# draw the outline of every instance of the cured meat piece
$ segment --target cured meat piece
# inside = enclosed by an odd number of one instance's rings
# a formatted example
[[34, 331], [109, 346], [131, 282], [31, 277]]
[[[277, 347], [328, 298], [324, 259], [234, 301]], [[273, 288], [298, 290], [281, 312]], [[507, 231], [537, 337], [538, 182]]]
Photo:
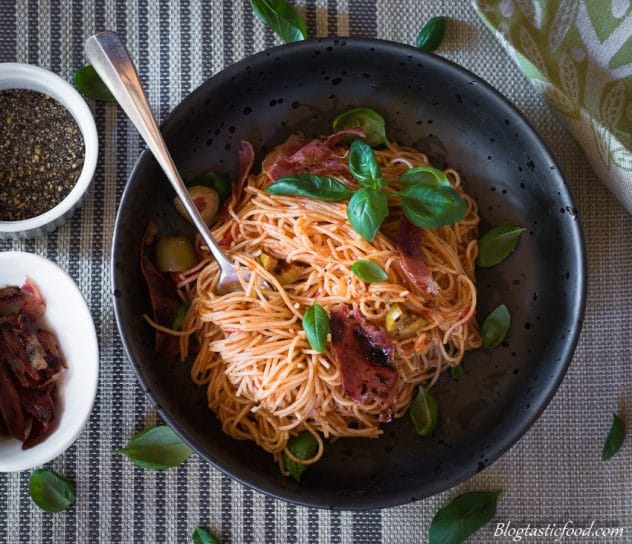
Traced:
[[426, 292], [434, 295], [439, 292], [439, 286], [432, 278], [431, 274], [426, 265], [424, 260], [422, 251], [423, 229], [412, 224], [406, 217], [402, 217], [400, 224], [398, 236], [398, 245], [399, 263], [410, 284], [422, 292]]
[[262, 168], [264, 173], [273, 181], [294, 174], [302, 173], [333, 176], [338, 175], [345, 175], [349, 173], [348, 166], [344, 159], [336, 155], [328, 145], [321, 140], [317, 139], [306, 142], [298, 135], [292, 135], [286, 142], [276, 147], [264, 160]]
[[[140, 257], [141, 270], [149, 292], [154, 321], [163, 326], [170, 327], [180, 304], [175, 284], [153, 264], [146, 254], [158, 232], [156, 225], [151, 220], [148, 224], [141, 246]], [[179, 353], [179, 345], [177, 337], [169, 335], [157, 330], [155, 334], [155, 350], [167, 358], [175, 358]]]
[[394, 398], [398, 376], [393, 363], [394, 347], [387, 333], [364, 319], [360, 321], [351, 317], [351, 312], [347, 306], [342, 305], [334, 308], [331, 313], [330, 322], [333, 348], [336, 361], [341, 371], [345, 393], [358, 402], [363, 402], [370, 397], [378, 397], [383, 405], [390, 405]]
[[255, 155], [252, 145], [247, 141], [240, 141], [239, 160], [240, 169], [238, 181], [236, 187], [235, 193], [237, 202], [241, 197], [244, 189], [247, 183], [248, 177], [254, 163]]
[[19, 396], [17, 391], [11, 379], [7, 366], [0, 358], [0, 416], [3, 420], [5, 425], [8, 430], [10, 435], [23, 442], [25, 438], [26, 423]]

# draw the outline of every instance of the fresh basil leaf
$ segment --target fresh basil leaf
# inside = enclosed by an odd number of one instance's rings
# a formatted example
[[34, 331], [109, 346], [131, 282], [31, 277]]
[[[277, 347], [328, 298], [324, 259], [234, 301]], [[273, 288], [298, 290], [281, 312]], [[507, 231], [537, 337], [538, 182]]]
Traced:
[[220, 544], [220, 541], [212, 534], [207, 530], [201, 527], [196, 527], [192, 534], [192, 540], [193, 544]]
[[385, 128], [385, 121], [383, 117], [373, 109], [362, 107], [349, 109], [339, 115], [333, 122], [333, 128], [336, 132], [342, 130], [356, 128], [361, 129], [365, 135], [365, 140], [372, 148], [387, 143]]
[[[294, 456], [302, 460], [308, 460], [314, 457], [318, 450], [318, 444], [314, 436], [308, 431], [303, 431], [288, 440], [288, 448]], [[299, 464], [284, 454], [283, 457], [283, 462], [286, 469], [295, 480], [299, 482], [302, 475], [307, 469], [309, 465]]]
[[500, 492], [468, 492], [457, 497], [450, 503], [439, 510], [432, 520], [429, 531], [429, 544], [460, 544], [491, 520], [496, 513], [497, 501]]
[[373, 241], [377, 232], [383, 221], [388, 214], [388, 200], [385, 194], [380, 190], [368, 187], [364, 187], [354, 193], [347, 207], [347, 217], [353, 229], [368, 241]]
[[353, 176], [364, 186], [378, 188], [381, 178], [379, 165], [372, 149], [368, 144], [361, 140], [355, 140], [351, 145], [349, 153], [349, 168]]
[[181, 330], [183, 322], [187, 312], [191, 306], [192, 300], [188, 300], [179, 306], [177, 310], [171, 326], [172, 330], [178, 331]]
[[366, 260], [357, 260], [351, 267], [351, 271], [360, 278], [369, 283], [375, 283], [382, 282], [388, 279], [388, 276], [384, 270], [376, 263]]
[[409, 411], [411, 419], [415, 426], [417, 433], [421, 436], [427, 436], [431, 434], [436, 426], [438, 419], [438, 405], [434, 396], [422, 386], [419, 386], [418, 393], [411, 403]]
[[502, 304], [493, 310], [484, 321], [481, 330], [482, 343], [485, 348], [490, 349], [496, 347], [502, 343], [506, 336], [510, 327], [511, 317], [506, 305]]
[[622, 446], [625, 436], [625, 428], [623, 422], [619, 416], [615, 413], [613, 416], [613, 421], [610, 429], [605, 441], [602, 453], [602, 460], [609, 460], [619, 451]]
[[444, 16], [438, 16], [432, 18], [426, 23], [417, 36], [416, 44], [418, 48], [427, 51], [434, 51], [440, 44], [443, 39], [445, 33], [447, 22], [447, 18]]
[[218, 194], [220, 201], [220, 205], [231, 195], [232, 189], [232, 181], [229, 175], [225, 173], [210, 170], [197, 176], [186, 185], [189, 186], [203, 186], [211, 188]]
[[192, 451], [173, 431], [170, 427], [164, 425], [146, 429], [135, 435], [123, 449], [112, 451], [116, 454], [124, 454], [137, 466], [148, 469], [166, 469], [179, 465], [190, 457]]
[[452, 187], [447, 177], [443, 171], [432, 167], [424, 166], [414, 167], [409, 169], [399, 177], [398, 182], [403, 186], [405, 186], [420, 183], [438, 184], [441, 186]]
[[451, 366], [450, 368], [450, 372], [451, 376], [455, 381], [459, 381], [462, 377], [464, 372], [463, 369], [462, 363], [461, 363], [456, 366]]
[[287, 43], [305, 40], [307, 36], [306, 24], [297, 9], [291, 4], [285, 0], [249, 0], [255, 14]]
[[514, 249], [521, 235], [526, 229], [522, 227], [510, 226], [499, 226], [491, 229], [482, 236], [479, 241], [479, 250], [476, 262], [479, 267], [490, 267], [497, 264], [506, 258]]
[[458, 222], [464, 217], [467, 211], [467, 205], [455, 189], [438, 183], [419, 183], [406, 186], [399, 193], [402, 210], [408, 219], [415, 225], [420, 227], [433, 228]]
[[38, 507], [47, 512], [57, 513], [65, 510], [73, 504], [75, 500], [75, 489], [73, 484], [54, 471], [43, 469], [37, 469], [31, 474], [29, 482], [29, 492], [32, 500]]
[[110, 91], [105, 85], [97, 72], [90, 64], [76, 71], [74, 76], [75, 86], [80, 93], [84, 96], [100, 102], [117, 102]]
[[340, 182], [332, 178], [324, 176], [309, 174], [294, 174], [277, 180], [266, 189], [266, 193], [283, 196], [300, 196], [329, 201], [339, 201], [350, 197], [354, 193]]
[[302, 321], [302, 325], [306, 335], [309, 344], [316, 352], [321, 353], [326, 352], [327, 342], [327, 338], [330, 328], [330, 323], [328, 313], [317, 303], [313, 303], [312, 307], [308, 309], [305, 313]]

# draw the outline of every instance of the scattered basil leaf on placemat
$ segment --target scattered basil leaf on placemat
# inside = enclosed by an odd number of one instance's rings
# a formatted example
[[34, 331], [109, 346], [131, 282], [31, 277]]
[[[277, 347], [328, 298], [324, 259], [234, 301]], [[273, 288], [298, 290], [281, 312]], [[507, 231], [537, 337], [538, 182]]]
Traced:
[[497, 501], [500, 492], [468, 492], [457, 497], [450, 503], [438, 511], [431, 523], [429, 533], [429, 544], [460, 544], [491, 520], [496, 513]]
[[399, 177], [398, 181], [401, 185], [405, 186], [419, 183], [423, 184], [427, 183], [432, 184], [439, 184], [440, 186], [451, 187], [451, 185], [447, 177], [443, 171], [429, 166], [421, 166], [408, 169]]
[[605, 441], [602, 453], [602, 460], [609, 460], [621, 449], [625, 436], [625, 428], [622, 419], [615, 413], [613, 416], [613, 421], [610, 429]]
[[135, 464], [140, 467], [150, 469], [167, 469], [179, 465], [190, 457], [192, 451], [174, 432], [170, 427], [162, 425], [143, 430], [132, 438], [125, 448], [112, 452], [116, 454], [124, 454]]
[[376, 283], [385, 281], [388, 277], [385, 271], [376, 263], [366, 260], [357, 260], [351, 267], [351, 271], [360, 278], [369, 283]]
[[464, 217], [467, 211], [467, 205], [455, 189], [437, 182], [435, 183], [419, 183], [408, 185], [399, 192], [402, 209], [409, 221], [418, 227], [433, 228], [458, 222]]
[[481, 330], [482, 343], [485, 348], [491, 349], [501, 344], [505, 338], [509, 329], [511, 321], [511, 316], [506, 306], [503, 303], [493, 310], [484, 321]]
[[192, 300], [188, 300], [179, 306], [174, 317], [171, 328], [176, 331], [180, 330], [187, 312], [191, 305]]
[[302, 325], [306, 335], [308, 342], [312, 348], [319, 353], [326, 352], [327, 338], [330, 328], [330, 323], [328, 314], [318, 303], [314, 303], [305, 313], [302, 321]]
[[[296, 436], [290, 438], [287, 447], [294, 456], [302, 460], [308, 460], [314, 457], [318, 450], [318, 444], [314, 436], [308, 431], [302, 431]], [[299, 464], [284, 454], [283, 458], [283, 462], [286, 469], [295, 480], [299, 482], [302, 475], [307, 469], [309, 465]]]
[[63, 511], [73, 504], [75, 500], [75, 489], [73, 484], [54, 471], [43, 469], [37, 469], [30, 475], [29, 488], [29, 492], [32, 500], [38, 507], [47, 512], [55, 513]]
[[436, 426], [438, 419], [438, 405], [435, 397], [426, 389], [423, 386], [419, 386], [417, 395], [413, 400], [409, 409], [410, 415], [417, 432], [421, 436], [427, 436], [431, 434]]
[[299, 12], [292, 4], [285, 0], [249, 0], [255, 14], [287, 43], [305, 40], [307, 36], [306, 24]]
[[385, 127], [385, 121], [383, 117], [373, 109], [362, 107], [349, 109], [339, 115], [333, 122], [333, 128], [336, 132], [342, 130], [356, 128], [360, 129], [364, 132], [366, 143], [372, 147], [376, 147], [387, 142]]
[[203, 186], [211, 188], [219, 195], [220, 205], [231, 195], [232, 189], [232, 181], [229, 175], [225, 173], [210, 170], [197, 176], [189, 182], [188, 181], [187, 186]]
[[500, 226], [491, 229], [482, 236], [479, 241], [479, 250], [476, 262], [479, 267], [490, 267], [499, 263], [507, 257], [514, 249], [521, 235], [526, 229], [522, 227], [512, 226]]
[[192, 534], [192, 540], [193, 544], [220, 544], [220, 541], [212, 534], [207, 530], [201, 527], [196, 527]]
[[99, 101], [108, 102], [116, 102], [114, 97], [98, 75], [96, 71], [90, 64], [77, 70], [74, 75], [74, 83], [79, 92], [86, 97]]
[[438, 16], [436, 17], [432, 17], [422, 28], [417, 37], [416, 44], [418, 48], [427, 51], [434, 51], [440, 44], [443, 39], [445, 33], [447, 22], [447, 18], [444, 16]]
[[353, 194], [347, 208], [347, 217], [353, 229], [368, 241], [373, 241], [377, 232], [383, 221], [388, 214], [388, 200], [386, 195], [381, 191], [377, 189], [369, 187], [364, 187]]
[[357, 179], [359, 183], [367, 187], [380, 188], [380, 168], [372, 148], [365, 142], [361, 140], [354, 140], [350, 147], [349, 154], [349, 168], [352, 175]]
[[464, 372], [463, 369], [462, 363], [460, 363], [456, 366], [451, 366], [450, 368], [450, 372], [451, 376], [455, 381], [459, 381], [463, 375]]
[[279, 179], [266, 188], [265, 192], [275, 195], [284, 196], [299, 196], [313, 198], [326, 201], [338, 201], [346, 199], [353, 195], [353, 192], [340, 182], [330, 177], [310, 174], [295, 174]]

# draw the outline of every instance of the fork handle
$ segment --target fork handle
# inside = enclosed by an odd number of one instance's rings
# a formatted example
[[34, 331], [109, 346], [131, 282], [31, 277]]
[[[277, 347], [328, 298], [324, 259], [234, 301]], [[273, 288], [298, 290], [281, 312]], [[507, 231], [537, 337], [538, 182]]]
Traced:
[[85, 44], [85, 53], [90, 63], [134, 125], [161, 167], [198, 231], [222, 270], [230, 270], [234, 266], [214, 239], [191, 198], [177, 170], [156, 122], [132, 60], [120, 36], [116, 32], [104, 31], [90, 37]]

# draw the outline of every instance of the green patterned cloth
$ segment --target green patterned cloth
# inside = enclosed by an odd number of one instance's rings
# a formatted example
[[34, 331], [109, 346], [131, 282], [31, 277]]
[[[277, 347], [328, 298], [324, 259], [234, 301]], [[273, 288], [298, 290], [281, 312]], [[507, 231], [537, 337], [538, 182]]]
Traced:
[[632, 2], [628, 0], [474, 0], [474, 5], [479, 15], [507, 50], [520, 68], [563, 121], [570, 132], [581, 146], [597, 174], [627, 209], [632, 213]]

